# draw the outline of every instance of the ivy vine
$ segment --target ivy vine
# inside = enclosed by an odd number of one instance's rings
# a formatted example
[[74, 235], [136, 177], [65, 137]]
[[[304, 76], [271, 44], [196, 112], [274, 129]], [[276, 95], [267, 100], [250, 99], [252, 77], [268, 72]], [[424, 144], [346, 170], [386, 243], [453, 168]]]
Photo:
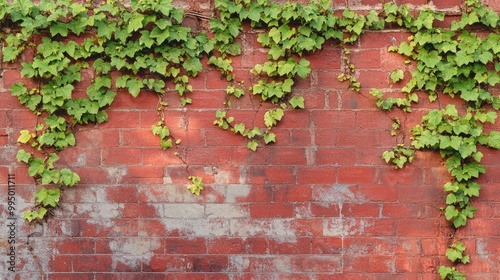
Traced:
[[[171, 0], [134, 0], [128, 5], [111, 0], [96, 5], [65, 0], [43, 0], [38, 4], [25, 0], [0, 0], [0, 21], [3, 62], [21, 61], [21, 75], [33, 82], [28, 85], [16, 82], [11, 89], [12, 95], [39, 117], [40, 122], [32, 129], [22, 130], [17, 141], [26, 147], [18, 151], [17, 160], [27, 164], [29, 173], [41, 187], [35, 194], [36, 205], [23, 215], [30, 222], [43, 220], [58, 206], [62, 188], [75, 186], [81, 178], [70, 169], [57, 167], [58, 152], [77, 144], [73, 130], [79, 125], [107, 122], [106, 110], [113, 103], [118, 89], [125, 89], [134, 97], [147, 92], [158, 95], [158, 121], [151, 126], [152, 133], [158, 136], [161, 148], [166, 150], [181, 144], [170, 132], [163, 111], [168, 105], [161, 97], [168, 91], [177, 91], [182, 107], [193, 103], [189, 95], [193, 90], [188, 81], [204, 69], [200, 59], [208, 56], [208, 64], [218, 69], [227, 82], [226, 97], [220, 109], [215, 112], [215, 125], [247, 139], [247, 148], [256, 151], [260, 145], [278, 141], [272, 130], [285, 116], [287, 110], [304, 108], [305, 99], [292, 93], [296, 80], [306, 78], [312, 70], [307, 56], [319, 50], [326, 41], [336, 42], [342, 49], [342, 70], [338, 81], [347, 81], [351, 90], [359, 91], [362, 86], [356, 79], [356, 70], [350, 59], [349, 45], [355, 43], [366, 30], [382, 30], [388, 27], [402, 28], [413, 34], [407, 41], [387, 49], [405, 57], [413, 70], [410, 78], [406, 79], [402, 68], [387, 74], [395, 85], [409, 80], [402, 88], [402, 96], [386, 98], [383, 90], [371, 89], [376, 106], [386, 112], [400, 108], [406, 115], [419, 100], [419, 94], [424, 92], [431, 103], [448, 94], [464, 104], [458, 108], [452, 104], [429, 111], [407, 137], [398, 118], [392, 117], [391, 135], [402, 139], [394, 149], [383, 153], [382, 158], [400, 168], [413, 161], [417, 150], [439, 151], [452, 178], [443, 186], [447, 195], [443, 215], [454, 229], [465, 226], [477, 210], [472, 204], [474, 196], [478, 198], [481, 186], [475, 180], [485, 172], [479, 145], [500, 150], [500, 132], [492, 130], [488, 123], [494, 124], [500, 107], [500, 97], [490, 92], [500, 81], [500, 52], [499, 15], [476, 0], [464, 0], [461, 19], [452, 22], [450, 28], [437, 27], [435, 22], [444, 20], [446, 15], [425, 7], [415, 13], [409, 6], [385, 3], [382, 10], [359, 14], [347, 8], [339, 16], [331, 7], [330, 0], [317, 0], [306, 6], [288, 2], [282, 5], [266, 0], [215, 0], [217, 16], [209, 20], [211, 39], [204, 33], [197, 34], [182, 24], [185, 10], [173, 7]], [[255, 76], [255, 83], [246, 87], [233, 71], [232, 58], [241, 55], [241, 45], [235, 40], [243, 31], [243, 23], [259, 31], [257, 41], [268, 50], [266, 62], [253, 66], [250, 72]], [[250, 126], [231, 117], [232, 101], [248, 93], [258, 96], [262, 101], [277, 105], [264, 114], [264, 127]], [[452, 263], [469, 263], [465, 245], [453, 235], [446, 255]], [[452, 266], [441, 266], [438, 270], [441, 279], [465, 279], [465, 275]], [[83, 97], [75, 92], [83, 71], [91, 71], [93, 78]], [[189, 174], [189, 191], [197, 195], [204, 189], [201, 178]], [[20, 57], [32, 49], [33, 56]], [[479, 27], [483, 35], [475, 33]]]

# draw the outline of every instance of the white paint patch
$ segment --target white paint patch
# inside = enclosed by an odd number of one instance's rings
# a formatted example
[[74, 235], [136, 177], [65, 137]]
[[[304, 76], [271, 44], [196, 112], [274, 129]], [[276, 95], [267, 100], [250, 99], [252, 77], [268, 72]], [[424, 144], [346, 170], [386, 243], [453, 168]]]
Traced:
[[335, 183], [331, 188], [316, 188], [313, 192], [313, 199], [317, 201], [331, 203], [337, 203], [340, 205], [346, 202], [350, 202], [363, 203], [367, 201], [363, 196], [358, 193], [351, 190], [352, 186]]
[[233, 175], [232, 172], [225, 170], [218, 170], [214, 175], [215, 184], [221, 184], [219, 185], [226, 184], [230, 184]]
[[259, 236], [270, 236], [274, 235], [273, 230], [272, 219], [247, 219], [230, 219], [230, 230], [231, 236], [241, 237], [246, 238], [244, 237]]
[[198, 236], [202, 237], [207, 236], [213, 237], [214, 236], [228, 236], [230, 232], [230, 225], [228, 219], [180, 219], [164, 218], [160, 220], [168, 234], [170, 232], [179, 232], [179, 234], [186, 236]]
[[238, 198], [243, 198], [248, 196], [251, 190], [251, 186], [249, 185], [243, 184], [239, 184], [237, 185], [231, 185], [227, 186], [225, 198], [225, 201], [229, 203], [234, 203], [238, 201]]
[[169, 218], [190, 219], [203, 218], [204, 214], [204, 207], [202, 204], [188, 203], [176, 203], [174, 204], [165, 204], [163, 213], [162, 217]]
[[333, 218], [329, 220], [323, 220], [323, 236], [330, 236], [341, 237], [346, 235], [344, 229], [343, 223], [342, 222], [342, 218]]
[[110, 241], [109, 246], [110, 250], [113, 252], [112, 257], [112, 271], [115, 271], [119, 263], [121, 263], [131, 268], [136, 270], [141, 268], [141, 263], [149, 263], [153, 255], [153, 251], [161, 247], [161, 244], [158, 239], [130, 238], [126, 239], [122, 239], [114, 240]]
[[127, 176], [127, 168], [122, 166], [112, 166], [114, 167], [109, 167], [105, 168], [108, 174], [107, 178], [110, 183], [119, 183], [126, 174]]
[[296, 242], [296, 233], [292, 225], [290, 224], [292, 223], [294, 219], [273, 219], [272, 224], [271, 232], [273, 236], [273, 239], [277, 241], [282, 243], [289, 242]]
[[205, 214], [207, 218], [240, 218], [249, 217], [248, 207], [240, 204], [205, 204]]
[[481, 238], [477, 238], [476, 243], [476, 250], [478, 255], [480, 259], [486, 260], [492, 267], [496, 267], [497, 264], [489, 257], [489, 256], [493, 255], [486, 249], [487, 245], [486, 242]]

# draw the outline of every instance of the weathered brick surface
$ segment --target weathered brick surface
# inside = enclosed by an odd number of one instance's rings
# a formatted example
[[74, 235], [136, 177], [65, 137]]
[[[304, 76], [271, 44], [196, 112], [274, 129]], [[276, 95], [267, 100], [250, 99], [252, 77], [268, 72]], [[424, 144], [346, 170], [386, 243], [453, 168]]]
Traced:
[[[342, 60], [340, 48], [326, 43], [324, 50], [308, 56], [313, 70], [307, 79], [297, 82], [296, 93], [305, 96], [307, 109], [289, 111], [275, 130], [279, 142], [252, 152], [244, 147], [245, 141], [229, 132], [221, 131], [212, 125], [216, 109], [221, 108], [227, 83], [218, 72], [206, 65], [202, 74], [191, 80], [194, 88], [193, 105], [181, 111], [174, 107], [180, 103], [174, 92], [164, 97], [171, 105], [165, 113], [172, 133], [183, 142], [177, 151], [183, 159], [174, 156], [174, 151], [162, 151], [148, 129], [157, 121], [157, 97], [144, 91], [137, 99], [121, 91], [109, 110], [109, 122], [95, 126], [79, 127], [76, 132], [77, 147], [60, 152], [60, 165], [72, 167], [82, 179], [78, 186], [64, 191], [61, 207], [46, 225], [29, 226], [18, 220], [18, 274], [7, 273], [3, 257], [0, 263], [0, 279], [40, 279], [41, 270], [47, 279], [309, 279], [438, 279], [437, 268], [447, 262], [444, 256], [451, 231], [439, 210], [444, 204], [442, 186], [449, 178], [439, 155], [428, 152], [418, 152], [416, 162], [403, 170], [394, 170], [381, 159], [380, 154], [396, 142], [389, 134], [392, 119], [377, 109], [368, 92], [373, 85], [399, 95], [398, 89], [389, 84], [389, 72], [398, 69], [411, 70], [400, 56], [386, 51], [387, 47], [406, 40], [408, 33], [398, 30], [368, 32], [352, 49], [352, 56], [362, 88], [360, 95], [347, 90], [347, 85], [337, 80]], [[500, 177], [499, 152], [482, 148], [487, 173], [482, 180], [482, 196], [474, 202], [479, 210], [467, 228], [455, 232], [468, 247], [472, 263], [462, 268], [473, 279], [498, 279], [500, 272]], [[32, 129], [38, 120], [9, 93], [9, 86], [21, 80], [19, 64], [4, 64], [0, 70], [0, 208], [5, 213], [8, 172], [16, 175], [17, 215], [34, 203], [33, 194], [36, 189], [24, 165], [16, 163], [17, 139], [20, 129]], [[266, 50], [260, 48], [254, 33], [246, 33], [243, 41], [244, 55], [233, 60], [237, 75], [250, 84], [249, 68], [265, 60]], [[262, 122], [260, 118], [270, 106], [249, 96], [233, 102], [231, 113], [237, 121]], [[460, 9], [462, 0], [406, 0], [395, 2], [430, 6], [453, 14]], [[359, 10], [381, 7], [378, 0], [350, 0], [334, 6], [339, 9], [348, 7]], [[186, 190], [188, 174], [204, 177], [205, 189], [198, 198]], [[407, 125], [417, 124], [421, 116], [439, 105], [423, 101], [407, 118]], [[178, 0], [175, 4], [201, 12], [209, 12], [211, 1]], [[1, 253], [4, 257], [6, 229], [0, 230]], [[488, 5], [500, 11], [499, 1], [489, 0]], [[30, 244], [38, 260], [34, 259], [26, 245], [28, 234]]]

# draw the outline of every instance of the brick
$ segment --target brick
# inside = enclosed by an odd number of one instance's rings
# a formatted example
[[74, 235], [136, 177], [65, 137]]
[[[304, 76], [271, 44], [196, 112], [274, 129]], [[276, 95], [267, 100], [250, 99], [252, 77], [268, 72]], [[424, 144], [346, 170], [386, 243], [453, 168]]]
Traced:
[[102, 162], [107, 165], [114, 165], [125, 164], [129, 165], [142, 163], [142, 148], [119, 148], [111, 147], [102, 149]]
[[20, 82], [24, 84], [28, 89], [35, 88], [37, 87], [36, 83], [30, 79], [25, 78], [21, 77], [21, 73], [19, 70], [15, 69], [3, 69], [2, 73], [3, 87], [7, 89], [7, 88], [11, 88], [13, 84]]
[[[356, 113], [352, 111], [315, 110], [311, 113], [311, 117], [316, 129], [323, 129], [342, 128], [355, 127], [356, 123]], [[334, 133], [336, 132], [329, 131], [329, 133]], [[323, 132], [328, 132], [327, 130]]]
[[268, 202], [272, 201], [273, 191], [272, 186], [262, 185], [232, 185], [228, 186], [226, 194], [226, 202], [232, 203], [233, 202]]
[[119, 142], [120, 138], [119, 134], [119, 130], [115, 129], [108, 129], [104, 130], [94, 129], [87, 129], [83, 130], [78, 130], [75, 134], [77, 141], [77, 147], [94, 147], [98, 146], [100, 147], [119, 146]]
[[397, 231], [397, 221], [391, 219], [383, 218], [365, 218], [361, 221], [361, 225], [365, 223], [368, 224], [362, 228], [361, 232], [369, 236], [382, 236], [380, 237], [389, 236], [394, 236]]
[[343, 147], [353, 146], [358, 147], [364, 147], [368, 146], [370, 147], [375, 145], [375, 130], [365, 129], [339, 129], [336, 132], [337, 141], [336, 139], [336, 146]]
[[293, 216], [293, 206], [289, 204], [281, 203], [267, 203], [265, 204], [251, 204], [249, 210], [250, 208], [250, 216], [253, 218], [284, 218]]
[[186, 164], [200, 164], [204, 165], [215, 164], [223, 164], [231, 161], [231, 153], [230, 149], [217, 147], [203, 148], [188, 148], [186, 160]]
[[268, 239], [269, 248], [271, 254], [311, 254], [311, 237], [298, 237], [291, 241], [286, 240], [274, 239]]
[[67, 166], [96, 166], [100, 165], [101, 159], [101, 153], [100, 149], [96, 148], [90, 148], [70, 147], [59, 153], [60, 158], [58, 164], [63, 164]]
[[244, 243], [245, 248], [244, 252], [250, 254], [259, 254], [261, 255], [268, 254], [270, 250], [269, 247], [268, 241], [266, 238], [258, 237], [249, 237], [245, 238]]
[[51, 267], [53, 272], [71, 272], [72, 270], [72, 256], [70, 255], [53, 255], [49, 261]]
[[394, 257], [388, 256], [377, 255], [376, 257], [372, 256], [351, 256], [344, 258], [344, 271], [349, 272], [375, 273], [386, 273], [391, 272], [391, 270], [394, 265], [395, 261]]
[[438, 236], [439, 224], [439, 220], [435, 219], [418, 220], [414, 219], [399, 219], [397, 225], [397, 236], [416, 236], [427, 237]]
[[290, 257], [286, 256], [275, 255], [273, 256], [247, 256], [243, 258], [243, 262], [249, 262], [244, 272], [264, 272], [266, 273], [275, 272], [292, 271], [292, 261]]
[[204, 238], [171, 238], [169, 237], [164, 239], [165, 245], [165, 253], [168, 254], [206, 254], [207, 250]]
[[134, 109], [153, 109], [157, 108], [158, 104], [158, 97], [154, 94], [150, 92], [141, 92], [137, 97], [133, 97], [128, 91], [121, 90], [117, 90], [117, 94], [112, 104], [112, 109], [123, 109], [127, 110]]
[[421, 218], [428, 217], [424, 205], [416, 204], [417, 203], [403, 205], [394, 203], [395, 204], [384, 204], [382, 207], [382, 216], [386, 217], [395, 218], [401, 218], [408, 217]]
[[315, 164], [320, 165], [352, 165], [356, 163], [356, 158], [357, 148], [336, 147], [338, 148], [318, 148], [315, 154]]
[[432, 202], [443, 201], [439, 198], [445, 196], [445, 195], [441, 188], [420, 186], [400, 186], [397, 190], [398, 201], [402, 202], [405, 201], [413, 203], [420, 202]]
[[125, 203], [123, 207], [122, 217], [126, 218], [152, 218], [158, 215], [157, 210], [154, 206], [142, 203]]
[[204, 129], [203, 134], [203, 138], [207, 146], [225, 147], [238, 146], [245, 146], [245, 138], [240, 135], [235, 134], [228, 131], [224, 131], [215, 127], [213, 128]]
[[55, 280], [75, 279], [90, 280], [94, 280], [94, 277], [93, 273], [52, 273], [54, 274], [50, 274], [48, 279]]
[[287, 148], [283, 147], [281, 148], [272, 150], [270, 160], [270, 164], [275, 165], [305, 165], [307, 162], [306, 156], [306, 152], [304, 148]]
[[109, 271], [112, 263], [112, 259], [110, 255], [77, 255], [72, 257], [73, 270], [77, 272], [84, 272], [88, 271], [101, 272]]
[[241, 238], [221, 237], [222, 238], [208, 239], [207, 242], [207, 254], [240, 254], [246, 251], [246, 243], [248, 242]]
[[125, 175], [119, 181], [119, 183], [123, 183], [134, 184], [143, 182], [147, 182], [151, 184], [158, 183], [163, 183], [164, 179], [164, 171], [163, 166], [131, 166], [127, 167], [127, 171]]
[[273, 235], [289, 236], [292, 232], [294, 236], [318, 236], [322, 234], [323, 230], [323, 219], [317, 218], [307, 218], [303, 218], [289, 219], [277, 219], [273, 221]]
[[85, 238], [73, 238], [75, 239], [71, 239], [59, 240], [56, 244], [57, 250], [59, 254], [93, 254], [94, 252], [94, 240]]
[[124, 111], [112, 110], [108, 110], [108, 122], [103, 123], [98, 126], [103, 129], [114, 128], [132, 128], [139, 127], [140, 121], [140, 116], [139, 112], [135, 111]]
[[332, 203], [331, 204], [327, 203], [311, 203], [310, 208], [310, 210], [313, 216], [320, 217], [340, 217], [340, 208], [338, 204]]
[[144, 165], [175, 165], [182, 164], [182, 160], [174, 154], [177, 150], [170, 150], [164, 151], [158, 146], [156, 147], [150, 147], [152, 148], [144, 147], [142, 148], [143, 160]]
[[247, 180], [245, 180], [245, 183], [256, 184], [292, 184], [295, 182], [295, 178], [294, 169], [291, 167], [269, 166], [250, 166], [245, 173], [247, 177]]
[[361, 204], [354, 204], [348, 203], [342, 205], [342, 216], [351, 217], [378, 217], [380, 213], [380, 205], [376, 204], [367, 203]]
[[312, 197], [312, 188], [308, 185], [296, 185], [294, 186], [274, 186], [273, 201], [278, 202], [303, 202], [310, 201]]
[[351, 167], [339, 167], [338, 172], [338, 182], [342, 184], [368, 184], [372, 182], [377, 181], [377, 176], [375, 167], [363, 166], [353, 166]]
[[229, 264], [228, 261], [228, 257], [223, 255], [200, 255], [196, 256], [191, 256], [186, 258], [187, 260], [186, 270], [194, 272], [222, 272], [227, 270]]
[[300, 184], [327, 184], [336, 182], [337, 178], [337, 167], [332, 167], [327, 166], [323, 167], [301, 167], [297, 168], [297, 182]]
[[319, 88], [332, 89], [341, 89], [339, 90], [345, 89], [349, 86], [347, 83], [340, 82], [337, 77], [341, 74], [341, 70], [327, 70], [323, 71], [313, 70], [312, 73], [313, 77], [317, 77], [317, 85]]
[[260, 236], [264, 236], [271, 235], [272, 231], [272, 219], [263, 219], [247, 218], [245, 219], [230, 219], [230, 230], [231, 236], [240, 237]]
[[382, 174], [381, 179], [381, 183], [385, 185], [391, 186], [396, 185], [410, 185], [419, 184], [423, 177], [422, 170], [413, 167], [408, 166], [408, 167], [401, 170], [387, 167], [389, 168], [381, 169], [380, 171]]
[[363, 69], [379, 69], [381, 65], [381, 60], [380, 55], [381, 51], [380, 49], [376, 49], [370, 50], [372, 49], [368, 50], [358, 50], [352, 51], [350, 57], [351, 63], [355, 65], [356, 69], [360, 70]]
[[293, 265], [293, 270], [297, 272], [340, 272], [342, 269], [342, 258], [338, 256], [312, 256], [308, 257], [302, 256], [297, 256], [292, 259]]
[[341, 52], [340, 48], [336, 48], [332, 49], [323, 49], [318, 51], [311, 55], [305, 58], [311, 62], [311, 68], [316, 69], [339, 69], [341, 65]]
[[311, 240], [311, 252], [314, 254], [342, 254], [343, 248], [343, 242], [341, 238], [335, 237], [328, 237], [314, 236]]
[[395, 240], [394, 242], [394, 237], [346, 237], [343, 241], [343, 245], [345, 254], [349, 256], [356, 256], [379, 255], [393, 255], [396, 247], [399, 246]]
[[[188, 106], [190, 110], [197, 109], [220, 109], [222, 104], [223, 104], [226, 97], [226, 89], [229, 84], [229, 83], [221, 90], [197, 90], [192, 96], [192, 104]], [[214, 102], [214, 100], [218, 100], [221, 102]], [[224, 80], [225, 82], [225, 77]]]
[[458, 0], [444, 0], [440, 1], [432, 1], [433, 4], [439, 9], [443, 9], [457, 7], [461, 7], [463, 3], [462, 1]]

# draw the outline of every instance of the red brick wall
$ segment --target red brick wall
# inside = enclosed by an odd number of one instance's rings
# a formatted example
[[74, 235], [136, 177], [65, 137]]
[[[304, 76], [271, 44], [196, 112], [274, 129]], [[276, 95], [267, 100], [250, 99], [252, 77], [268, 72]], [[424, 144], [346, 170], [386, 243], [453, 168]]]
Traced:
[[[159, 148], [157, 139], [150, 132], [150, 126], [157, 121], [156, 113], [157, 97], [145, 91], [136, 99], [121, 91], [109, 111], [109, 122], [101, 125], [81, 127], [76, 131], [77, 147], [61, 152], [60, 166], [69, 166], [81, 176], [81, 184], [64, 192], [60, 208], [47, 224], [30, 226], [18, 219], [18, 279], [40, 279], [40, 271], [49, 279], [438, 279], [437, 267], [448, 264], [444, 255], [452, 231], [438, 209], [444, 205], [442, 186], [449, 178], [438, 154], [419, 151], [415, 162], [404, 170], [396, 171], [381, 159], [381, 153], [397, 144], [390, 136], [391, 116], [401, 114], [396, 112], [388, 115], [378, 110], [368, 92], [371, 87], [398, 90], [389, 81], [390, 70], [406, 69], [401, 56], [387, 53], [387, 47], [405, 40], [408, 34], [398, 29], [381, 32], [368, 32], [352, 48], [352, 59], [362, 86], [361, 95], [347, 90], [347, 85], [337, 81], [340, 65], [340, 49], [333, 44], [326, 44], [323, 50], [309, 57], [313, 70], [308, 78], [299, 82], [294, 92], [305, 97], [307, 109], [288, 111], [276, 130], [278, 142], [252, 152], [246, 148], [244, 140], [214, 126], [215, 110], [222, 108], [227, 84], [216, 70], [208, 66], [193, 82], [193, 105], [181, 110], [176, 93], [168, 92], [166, 99], [171, 105], [165, 113], [168, 124], [176, 137], [183, 140], [178, 151], [187, 164], [189, 173], [203, 177], [205, 189], [198, 198], [186, 190], [187, 166], [170, 151], [164, 152]], [[454, 233], [467, 247], [472, 263], [462, 268], [472, 279], [500, 279], [500, 176], [499, 152], [483, 149], [487, 173], [481, 178], [482, 196], [474, 202], [479, 211], [467, 227]], [[12, 84], [22, 80], [19, 65], [3, 65], [0, 70], [0, 162], [1, 210], [5, 212], [8, 173], [15, 174], [16, 190], [20, 208], [17, 213], [32, 205], [35, 187], [25, 165], [15, 163], [19, 130], [33, 127], [37, 119], [8, 92]], [[265, 58], [265, 50], [259, 48], [255, 33], [242, 34], [243, 56], [234, 59], [236, 74], [250, 86], [248, 70]], [[230, 113], [238, 121], [253, 122], [260, 124], [261, 116], [269, 106], [248, 95], [234, 103]], [[423, 101], [414, 112], [408, 115], [407, 126], [416, 125], [423, 113], [440, 105]], [[435, 1], [435, 6], [453, 12], [458, 11], [459, 0]], [[383, 1], [364, 0], [348, 2], [351, 7], [363, 9]], [[203, 12], [209, 1], [187, 1], [178, 2]], [[12, 278], [2, 257], [0, 279]], [[2, 255], [7, 252], [5, 240], [0, 238]], [[426, 0], [399, 1], [424, 5]], [[26, 247], [27, 235], [36, 260]], [[500, 10], [497, 1], [489, 0], [493, 8]], [[6, 237], [6, 228], [1, 228], [1, 238]]]

